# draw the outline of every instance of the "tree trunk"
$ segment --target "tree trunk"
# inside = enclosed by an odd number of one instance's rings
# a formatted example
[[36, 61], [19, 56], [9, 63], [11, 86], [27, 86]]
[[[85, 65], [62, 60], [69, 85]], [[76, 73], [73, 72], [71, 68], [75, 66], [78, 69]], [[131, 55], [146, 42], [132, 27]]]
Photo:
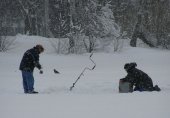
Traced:
[[91, 34], [89, 37], [89, 53], [91, 53], [94, 49], [94, 38]]
[[30, 21], [28, 16], [26, 16], [25, 21], [25, 34], [30, 34], [30, 30], [31, 26], [30, 25]]
[[143, 26], [142, 21], [142, 16], [140, 15], [138, 15], [138, 21], [133, 32], [132, 39], [131, 38], [130, 44], [132, 47], [136, 47], [137, 43], [137, 38], [141, 39], [143, 42], [151, 47], [154, 47], [154, 45], [149, 41], [148, 40], [146, 37], [144, 30], [143, 28], [142, 30], [142, 24]]
[[44, 9], [45, 9], [45, 13], [44, 17], [45, 15], [44, 20], [44, 25], [45, 29], [44, 34], [45, 37], [48, 37], [48, 30], [49, 16], [49, 0], [45, 0]]
[[137, 34], [135, 33], [133, 33], [132, 38], [130, 42], [130, 46], [135, 47], [136, 47], [137, 39]]

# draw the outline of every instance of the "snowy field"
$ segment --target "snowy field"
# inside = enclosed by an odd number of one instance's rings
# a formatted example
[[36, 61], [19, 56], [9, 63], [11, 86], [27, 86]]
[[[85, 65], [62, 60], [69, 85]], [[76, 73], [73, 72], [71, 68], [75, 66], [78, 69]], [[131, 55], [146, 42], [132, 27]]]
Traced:
[[[85, 67], [93, 67], [93, 65], [89, 59], [89, 54], [85, 54], [77, 55], [73, 54], [69, 55], [59, 55], [55, 53], [48, 40], [44, 38], [32, 36], [33, 37], [22, 36], [18, 36], [12, 49], [4, 53], [0, 53], [0, 118], [170, 118], [170, 51], [157, 49], [124, 47], [121, 52], [111, 53], [94, 53], [93, 58], [97, 65], [93, 71], [89, 71], [87, 70], [75, 86], [71, 92], [69, 89]], [[144, 71], [152, 78], [154, 85], [157, 83], [162, 90], [161, 92], [144, 92], [122, 93], [118, 93], [118, 85], [119, 79], [125, 77], [126, 73], [123, 68], [124, 64], [130, 62], [135, 62], [138, 64], [138, 68]], [[20, 62], [24, 52], [28, 49], [36, 45], [37, 44], [42, 44], [45, 48], [45, 52], [40, 55], [40, 62], [43, 67], [44, 72], [41, 76], [36, 68], [34, 72], [35, 82], [35, 90], [40, 92], [37, 94], [25, 94], [23, 93], [21, 72], [18, 70]], [[60, 72], [60, 74], [54, 74], [53, 70], [54, 68]]]

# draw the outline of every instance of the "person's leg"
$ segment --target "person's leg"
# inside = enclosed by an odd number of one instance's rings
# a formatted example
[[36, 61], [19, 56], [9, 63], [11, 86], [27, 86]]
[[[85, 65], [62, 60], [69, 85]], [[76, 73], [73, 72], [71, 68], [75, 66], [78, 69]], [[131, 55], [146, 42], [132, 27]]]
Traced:
[[134, 92], [135, 91], [141, 91], [139, 92], [145, 91], [144, 86], [143, 88], [143, 83], [141, 82], [139, 82], [135, 84]]
[[34, 90], [34, 80], [33, 73], [32, 72], [22, 71], [22, 72], [24, 79], [23, 83], [24, 85], [25, 90], [27, 90], [27, 92], [35, 91]]
[[29, 87], [27, 88], [29, 88], [29, 92], [35, 91], [34, 90], [34, 80], [33, 73], [31, 72], [27, 72], [27, 82]]
[[22, 71], [23, 84], [24, 92], [24, 93], [28, 93], [29, 87], [28, 89], [27, 77], [27, 73], [24, 71]]
[[39, 92], [34, 91], [34, 81], [33, 72], [29, 72], [28, 74], [28, 77], [29, 81], [28, 79], [29, 87], [29, 91], [30, 89], [29, 93], [32, 94], [37, 94]]
[[27, 93], [32, 94], [39, 93], [35, 91], [34, 90], [34, 81], [33, 72], [30, 72], [22, 71], [23, 79], [24, 92]]
[[145, 81], [144, 88], [145, 86], [146, 91], [153, 91], [154, 89], [152, 80], [149, 76], [146, 80], [148, 81]]

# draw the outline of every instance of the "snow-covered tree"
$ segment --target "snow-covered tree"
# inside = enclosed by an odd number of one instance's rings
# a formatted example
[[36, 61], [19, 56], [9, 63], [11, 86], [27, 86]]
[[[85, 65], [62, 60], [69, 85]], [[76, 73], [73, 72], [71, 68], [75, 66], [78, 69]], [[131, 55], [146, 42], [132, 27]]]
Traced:
[[[84, 35], [88, 37], [88, 41], [84, 41], [84, 45], [87, 51], [88, 52], [92, 52], [99, 43], [100, 45], [105, 46], [106, 43], [109, 45], [111, 41], [112, 41], [118, 37], [120, 36], [120, 29], [118, 25], [115, 22], [112, 10], [110, 9], [110, 5], [109, 3], [104, 5], [98, 4], [98, 1], [96, 0], [89, 0], [87, 3], [87, 0], [84, 4], [84, 2], [77, 1], [79, 5], [75, 7], [76, 14], [74, 18], [73, 24], [74, 28], [77, 26], [79, 30], [75, 31], [78, 32], [80, 35], [81, 33], [83, 38], [84, 36]], [[105, 44], [103, 44], [104, 42]]]
[[[168, 32], [170, 32], [169, 28], [170, 20], [169, 10], [170, 2], [169, 0], [138, 0], [140, 1], [135, 1], [135, 6], [137, 10], [137, 13], [135, 17], [137, 18], [136, 21], [132, 37], [132, 41], [135, 45], [136, 47], [136, 42], [134, 39], [138, 38], [142, 39], [144, 43], [145, 43], [152, 47], [157, 47], [159, 46], [167, 48], [168, 45], [170, 45], [168, 37]], [[139, 36], [137, 36], [135, 32], [139, 32]], [[136, 31], [139, 30], [141, 31]]]
[[122, 46], [123, 41], [122, 40], [122, 36], [125, 34], [120, 33], [120, 28], [116, 22], [115, 24], [115, 18], [114, 18], [112, 10], [110, 9], [111, 7], [112, 6], [108, 3], [106, 3], [99, 11], [99, 15], [98, 17], [100, 24], [101, 22], [101, 27], [102, 31], [101, 29], [100, 34], [101, 40], [99, 41], [103, 42], [101, 44], [103, 48], [103, 49], [111, 44], [113, 44], [114, 50], [114, 51], [118, 51]]
[[68, 0], [50, 0], [49, 3], [49, 8], [50, 6], [49, 10], [50, 14], [49, 12], [49, 20], [50, 26], [49, 24], [50, 29], [52, 32], [55, 38], [56, 37], [60, 37], [58, 38], [65, 37], [66, 34], [69, 33], [70, 16], [69, 15], [70, 10], [69, 8], [69, 4]]

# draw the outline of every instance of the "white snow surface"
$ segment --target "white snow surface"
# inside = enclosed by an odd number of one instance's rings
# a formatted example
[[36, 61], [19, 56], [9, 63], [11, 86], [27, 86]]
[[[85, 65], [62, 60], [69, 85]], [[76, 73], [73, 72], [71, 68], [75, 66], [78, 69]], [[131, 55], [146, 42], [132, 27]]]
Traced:
[[[97, 63], [96, 68], [92, 71], [87, 70], [81, 78], [76, 84], [72, 91], [69, 91], [69, 89], [78, 77], [85, 67], [94, 67], [89, 58], [90, 53], [78, 55], [72, 54], [67, 55], [55, 54], [48, 38], [46, 38], [35, 36], [28, 36], [18, 35], [16, 38], [15, 45], [12, 46], [12, 49], [6, 52], [0, 53], [0, 118], [170, 118], [170, 51], [164, 50], [145, 48], [138, 48], [124, 47], [121, 52], [111, 53], [94, 53], [92, 58]], [[144, 71], [152, 78], [154, 85], [157, 83], [162, 90], [161, 92], [144, 92], [122, 93], [118, 93], [118, 87], [119, 79], [125, 77], [126, 73], [123, 68], [124, 64], [130, 62], [135, 62], [138, 64], [138, 68]], [[36, 45], [37, 44], [42, 44], [45, 48], [45, 52], [40, 55], [40, 63], [42, 64], [44, 73], [40, 75], [38, 69], [35, 69], [34, 73], [35, 83], [35, 90], [40, 92], [37, 94], [23, 94], [22, 79], [21, 73], [18, 68], [24, 52], [28, 49]], [[54, 68], [60, 72], [60, 74], [54, 74], [53, 70]]]

